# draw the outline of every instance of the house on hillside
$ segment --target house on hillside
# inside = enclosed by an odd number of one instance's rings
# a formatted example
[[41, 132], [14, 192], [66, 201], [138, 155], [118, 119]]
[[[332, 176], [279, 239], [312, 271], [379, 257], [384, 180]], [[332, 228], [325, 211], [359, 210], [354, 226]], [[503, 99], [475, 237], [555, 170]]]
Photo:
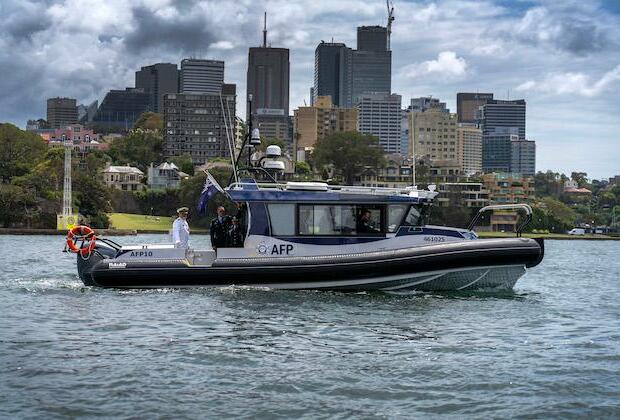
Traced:
[[124, 191], [136, 191], [141, 190], [145, 187], [143, 183], [144, 173], [139, 169], [128, 165], [124, 166], [115, 166], [109, 165], [102, 172], [106, 186]]
[[188, 174], [183, 172], [173, 163], [164, 162], [157, 166], [152, 163], [151, 164], [147, 171], [147, 184], [152, 189], [175, 189], [179, 187], [181, 180], [189, 178]]

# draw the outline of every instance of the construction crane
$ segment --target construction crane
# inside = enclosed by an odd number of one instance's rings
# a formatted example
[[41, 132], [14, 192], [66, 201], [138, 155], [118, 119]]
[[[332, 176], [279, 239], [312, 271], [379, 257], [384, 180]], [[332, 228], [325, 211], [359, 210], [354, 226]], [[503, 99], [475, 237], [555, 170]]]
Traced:
[[394, 14], [394, 9], [393, 4], [390, 0], [386, 0], [386, 4], [388, 13], [387, 26], [387, 48], [388, 52], [390, 49], [390, 45], [391, 31], [392, 23], [395, 19]]

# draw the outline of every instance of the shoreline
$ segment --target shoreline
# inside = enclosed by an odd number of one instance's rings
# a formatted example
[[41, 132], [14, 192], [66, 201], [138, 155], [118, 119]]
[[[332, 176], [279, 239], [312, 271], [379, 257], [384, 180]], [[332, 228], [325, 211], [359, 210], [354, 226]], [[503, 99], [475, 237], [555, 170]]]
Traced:
[[[68, 231], [52, 229], [37, 229], [15, 228], [0, 228], [0, 235], [9, 235], [30, 236], [40, 235], [53, 236], [57, 235], [65, 237]], [[168, 235], [170, 231], [156, 230], [126, 229], [94, 229], [96, 236], [135, 236], [139, 234], [161, 234]], [[203, 230], [192, 230], [191, 235], [206, 235], [210, 232]]]
[[[530, 238], [542, 238], [546, 240], [602, 240], [613, 241], [620, 240], [620, 236], [608, 236], [599, 234], [579, 235], [555, 234], [523, 234], [523, 237]], [[158, 230], [128, 229], [95, 229], [96, 236], [135, 236], [141, 234], [161, 234], [168, 235], [169, 231]], [[66, 231], [51, 229], [2, 228], [1, 228], [0, 229], [0, 235], [43, 235], [54, 236], [52, 235], [66, 236]], [[511, 238], [516, 236], [513, 234], [487, 232], [477, 232], [481, 239], [490, 238]], [[191, 235], [206, 235], [210, 232], [202, 230], [191, 230]]]

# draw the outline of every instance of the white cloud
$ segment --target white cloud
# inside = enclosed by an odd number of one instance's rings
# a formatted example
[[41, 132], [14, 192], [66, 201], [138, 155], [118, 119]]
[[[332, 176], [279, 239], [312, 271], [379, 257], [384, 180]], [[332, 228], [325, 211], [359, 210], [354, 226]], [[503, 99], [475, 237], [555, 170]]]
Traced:
[[468, 65], [465, 59], [457, 56], [455, 52], [451, 51], [443, 51], [438, 54], [437, 59], [425, 61], [421, 63], [412, 64], [405, 67], [403, 70], [404, 75], [409, 78], [417, 78], [432, 74], [436, 74], [448, 78], [457, 78], [465, 75]]
[[580, 72], [555, 73], [547, 75], [543, 80], [539, 81], [529, 80], [517, 86], [516, 91], [535, 91], [560, 95], [567, 94], [576, 94], [587, 97], [592, 97], [597, 96], [603, 93], [615, 82], [620, 80], [620, 64], [606, 73], [599, 79], [593, 82], [589, 76]]

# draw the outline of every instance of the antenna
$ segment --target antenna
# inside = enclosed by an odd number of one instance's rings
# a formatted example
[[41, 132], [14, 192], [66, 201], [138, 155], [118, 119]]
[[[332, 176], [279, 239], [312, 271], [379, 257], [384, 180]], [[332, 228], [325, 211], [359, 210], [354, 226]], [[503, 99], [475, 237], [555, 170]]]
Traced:
[[387, 48], [388, 52], [390, 50], [391, 36], [391, 32], [392, 23], [395, 19], [394, 14], [394, 9], [393, 4], [391, 0], [386, 0], [387, 12], [388, 12], [387, 25]]
[[263, 39], [263, 48], [266, 48], [267, 46], [267, 14], [265, 10], [264, 15], [264, 20]]

